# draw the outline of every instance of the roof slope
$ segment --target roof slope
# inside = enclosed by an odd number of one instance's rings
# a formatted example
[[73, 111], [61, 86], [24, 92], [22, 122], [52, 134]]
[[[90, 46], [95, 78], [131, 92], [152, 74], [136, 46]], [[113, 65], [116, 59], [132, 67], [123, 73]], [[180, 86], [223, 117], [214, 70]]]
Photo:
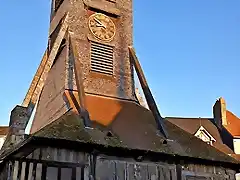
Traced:
[[9, 126], [0, 126], [0, 135], [7, 135], [7, 134], [9, 131]]
[[222, 130], [222, 136], [220, 133], [217, 127], [214, 125], [213, 120], [212, 118], [189, 118], [171, 117], [167, 117], [166, 119], [172, 123], [176, 125], [185, 131], [193, 135], [197, 132], [198, 129], [202, 126], [213, 136], [216, 141], [213, 145], [215, 147], [219, 150], [227, 154], [234, 154], [233, 150], [230, 148], [232, 145], [231, 143], [226, 145], [225, 138], [229, 138], [227, 137], [231, 135], [225, 130]]
[[[141, 112], [137, 119], [128, 115], [124, 112], [119, 115], [120, 119], [116, 118], [112, 125], [105, 129], [98, 129], [100, 128], [93, 129], [85, 128], [80, 117], [76, 115], [71, 111], [66, 114], [57, 120], [48, 125], [33, 135], [36, 136], [59, 139], [64, 139], [88, 143], [100, 144], [105, 146], [125, 148], [163, 153], [171, 155], [175, 155], [217, 161], [236, 163], [238, 163], [236, 160], [212, 147], [173, 124], [167, 121], [164, 122], [169, 135], [169, 139], [165, 144], [166, 140], [162, 136], [158, 135], [155, 123], [151, 112], [146, 109], [141, 107], [136, 104], [131, 105], [132, 114]], [[112, 133], [112, 137], [107, 136], [110, 129]]]
[[226, 112], [227, 124], [228, 125], [224, 126], [233, 136], [240, 136], [240, 119], [235, 115], [231, 112], [227, 110]]
[[195, 134], [200, 127], [202, 126], [215, 138], [217, 142], [222, 143], [222, 139], [218, 130], [216, 126], [212, 123], [213, 119], [209, 118], [189, 118], [171, 117], [166, 117], [167, 120], [176, 125], [182, 129], [190, 133], [191, 134]]

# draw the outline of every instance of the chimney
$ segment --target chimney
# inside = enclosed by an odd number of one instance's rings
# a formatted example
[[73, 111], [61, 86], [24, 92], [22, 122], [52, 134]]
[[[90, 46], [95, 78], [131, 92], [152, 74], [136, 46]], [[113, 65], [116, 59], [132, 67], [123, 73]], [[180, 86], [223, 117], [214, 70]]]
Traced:
[[214, 120], [216, 124], [219, 128], [222, 128], [222, 126], [226, 126], [227, 125], [226, 110], [226, 105], [225, 101], [221, 96], [216, 102], [213, 107], [213, 110]]
[[26, 126], [29, 118], [28, 117], [27, 113], [27, 109], [28, 108], [17, 105], [11, 112], [9, 126], [9, 132], [6, 139], [7, 143], [9, 143], [14, 144], [19, 142], [24, 139], [25, 131]]

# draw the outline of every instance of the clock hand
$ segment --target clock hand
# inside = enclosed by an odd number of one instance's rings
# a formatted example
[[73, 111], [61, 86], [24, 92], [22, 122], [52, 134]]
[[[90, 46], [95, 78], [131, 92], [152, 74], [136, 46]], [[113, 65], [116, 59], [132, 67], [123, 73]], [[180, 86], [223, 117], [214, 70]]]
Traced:
[[100, 26], [100, 27], [104, 27], [106, 30], [106, 26], [99, 20], [95, 17], [94, 20], [101, 25]]

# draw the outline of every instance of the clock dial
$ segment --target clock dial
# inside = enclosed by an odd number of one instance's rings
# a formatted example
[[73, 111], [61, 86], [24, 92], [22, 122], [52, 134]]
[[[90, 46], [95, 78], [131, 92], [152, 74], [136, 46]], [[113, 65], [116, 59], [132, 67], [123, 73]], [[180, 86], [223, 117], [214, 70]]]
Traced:
[[89, 17], [89, 28], [90, 30], [97, 39], [105, 41], [111, 41], [115, 35], [116, 31], [115, 25], [114, 24], [112, 20], [107, 16], [103, 14], [99, 13], [95, 13]]

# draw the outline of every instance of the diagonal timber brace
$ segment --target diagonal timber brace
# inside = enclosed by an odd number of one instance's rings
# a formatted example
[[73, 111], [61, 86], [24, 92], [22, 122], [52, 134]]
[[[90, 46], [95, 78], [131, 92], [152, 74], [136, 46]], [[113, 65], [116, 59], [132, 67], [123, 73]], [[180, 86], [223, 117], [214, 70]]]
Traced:
[[164, 120], [161, 116], [154, 99], [152, 95], [151, 91], [147, 83], [147, 81], [144, 75], [143, 71], [136, 55], [135, 51], [133, 47], [129, 47], [130, 59], [130, 60], [133, 65], [135, 69], [140, 82], [142, 88], [148, 105], [154, 117], [157, 124], [159, 130], [164, 136], [166, 139], [168, 136], [168, 135], [163, 123]]
[[22, 106], [27, 107], [28, 109], [28, 114], [29, 118], [30, 118], [38, 99], [40, 94], [42, 90], [49, 71], [50, 71], [51, 68], [53, 64], [55, 58], [58, 52], [58, 50], [65, 35], [67, 31], [68, 27], [67, 21], [68, 17], [68, 14], [67, 14], [64, 19], [58, 35], [53, 45], [51, 52], [48, 55], [46, 51], [41, 62], [40, 66], [37, 71], [35, 75], [28, 91], [23, 102], [22, 101]]
[[35, 91], [35, 89], [36, 89], [42, 74], [45, 67], [46, 63], [48, 59], [48, 53], [47, 53], [48, 51], [46, 50], [39, 66], [35, 75], [33, 79], [26, 95], [22, 103], [22, 106], [27, 107], [29, 104]]
[[83, 83], [83, 77], [82, 72], [80, 66], [81, 68], [80, 60], [79, 62], [79, 57], [77, 51], [76, 46], [74, 42], [73, 38], [71, 38], [71, 32], [69, 32], [69, 42], [71, 53], [70, 51], [70, 56], [72, 55], [74, 66], [74, 70], [76, 81], [78, 98], [77, 102], [79, 102], [76, 106], [75, 104], [77, 110], [79, 114], [84, 120], [85, 127], [86, 126], [90, 126], [89, 122], [90, 122], [89, 114], [87, 110], [86, 111], [85, 102], [85, 93]]

